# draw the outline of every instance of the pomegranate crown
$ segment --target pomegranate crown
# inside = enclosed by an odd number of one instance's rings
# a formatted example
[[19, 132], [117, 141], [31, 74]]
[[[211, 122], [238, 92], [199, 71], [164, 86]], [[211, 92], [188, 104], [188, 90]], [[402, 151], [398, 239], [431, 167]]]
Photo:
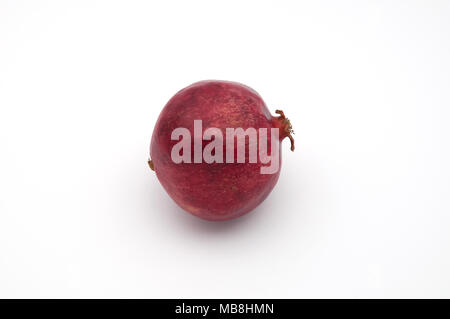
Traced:
[[280, 115], [279, 116], [277, 119], [281, 122], [281, 126], [284, 130], [285, 136], [286, 136], [290, 139], [291, 145], [291, 151], [294, 151], [295, 149], [294, 138], [293, 140], [292, 134], [295, 134], [290, 121], [285, 115], [283, 111], [281, 110], [276, 110], [275, 113]]

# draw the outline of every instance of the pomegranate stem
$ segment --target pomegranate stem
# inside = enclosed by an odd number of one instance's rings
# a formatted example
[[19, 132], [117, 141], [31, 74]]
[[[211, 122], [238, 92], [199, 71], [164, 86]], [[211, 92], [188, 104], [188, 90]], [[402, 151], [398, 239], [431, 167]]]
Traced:
[[151, 170], [154, 171], [154, 165], [152, 160], [150, 158], [148, 161], [148, 164]]

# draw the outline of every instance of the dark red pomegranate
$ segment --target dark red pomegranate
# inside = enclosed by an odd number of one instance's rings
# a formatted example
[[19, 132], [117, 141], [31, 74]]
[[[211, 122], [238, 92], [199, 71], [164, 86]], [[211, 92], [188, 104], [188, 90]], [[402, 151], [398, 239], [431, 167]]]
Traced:
[[[281, 165], [281, 148], [277, 145], [287, 136], [291, 141], [291, 150], [294, 151], [294, 141], [291, 135], [292, 127], [282, 111], [275, 111], [280, 115], [273, 118], [259, 94], [247, 86], [238, 83], [225, 81], [201, 81], [186, 87], [173, 96], [161, 112], [153, 132], [151, 144], [149, 165], [156, 173], [159, 180], [172, 199], [183, 209], [201, 218], [215, 221], [232, 219], [251, 211], [265, 199], [274, 187], [278, 179]], [[240, 128], [250, 134], [239, 140], [239, 134], [229, 135], [227, 130]], [[261, 172], [271, 164], [275, 164], [278, 157], [278, 167], [274, 166], [273, 172], [268, 174]], [[260, 156], [264, 149], [271, 158], [271, 163], [267, 161], [267, 157]], [[239, 148], [239, 141], [245, 143], [245, 155]], [[214, 157], [215, 161], [207, 160], [208, 153]], [[253, 139], [249, 136], [256, 131], [258, 137]], [[256, 150], [257, 159], [255, 160], [251, 149]], [[267, 140], [263, 138], [263, 131], [267, 131]], [[212, 142], [216, 143], [215, 148], [208, 146]], [[197, 127], [200, 119], [202, 128]], [[180, 131], [187, 134], [173, 134]], [[217, 133], [203, 136], [208, 132]], [[234, 148], [229, 147], [232, 140]], [[234, 158], [232, 164], [227, 160]], [[194, 121], [198, 124], [195, 128]]]

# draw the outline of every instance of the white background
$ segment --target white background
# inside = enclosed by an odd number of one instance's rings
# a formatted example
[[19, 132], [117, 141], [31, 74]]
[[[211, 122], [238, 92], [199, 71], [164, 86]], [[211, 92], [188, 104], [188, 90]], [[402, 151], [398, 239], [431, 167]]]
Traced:
[[[450, 128], [450, 1], [109, 1], [0, 1], [0, 297], [286, 297], [450, 297]], [[146, 164], [151, 135], [157, 116], [169, 98], [181, 88], [202, 79], [234, 80], [247, 84], [259, 92], [272, 112], [281, 107], [294, 124], [297, 149], [291, 154], [288, 141], [283, 144], [283, 165], [279, 182], [267, 200], [251, 214], [230, 222], [213, 223], [197, 219], [175, 206]]]

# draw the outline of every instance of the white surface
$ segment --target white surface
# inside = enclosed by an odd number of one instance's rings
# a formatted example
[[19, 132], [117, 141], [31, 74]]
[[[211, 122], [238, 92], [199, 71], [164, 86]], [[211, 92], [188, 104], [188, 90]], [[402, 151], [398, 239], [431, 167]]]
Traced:
[[[0, 1], [0, 297], [417, 297], [450, 297], [450, 128], [450, 5], [448, 1], [315, 1], [304, 2], [264, 1], [121, 1]], [[146, 164], [151, 133], [158, 114], [168, 99], [182, 87], [202, 79], [236, 80], [257, 89], [271, 110], [282, 108], [295, 125], [297, 149], [291, 154], [287, 140], [283, 146], [283, 169], [278, 184], [267, 200], [254, 213], [227, 223], [208, 223], [185, 213], [172, 202]]]

